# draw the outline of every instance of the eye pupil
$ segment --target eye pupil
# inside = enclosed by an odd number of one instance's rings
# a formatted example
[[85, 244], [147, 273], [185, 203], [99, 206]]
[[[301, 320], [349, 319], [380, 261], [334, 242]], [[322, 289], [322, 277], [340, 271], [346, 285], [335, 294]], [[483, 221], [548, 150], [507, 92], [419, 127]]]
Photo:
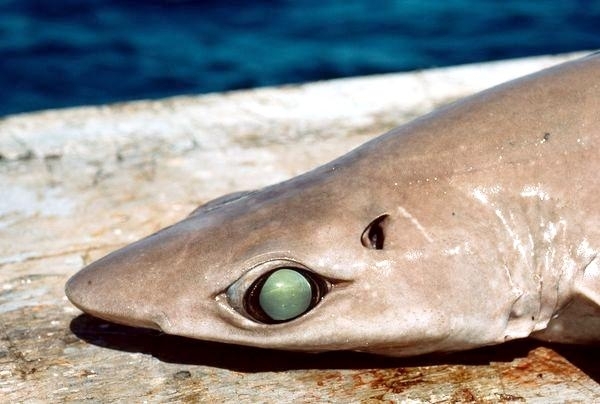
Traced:
[[297, 317], [305, 312], [310, 308], [314, 292], [310, 282], [303, 274], [293, 269], [286, 268], [282, 268], [271, 273], [266, 279], [260, 290], [258, 302], [261, 308], [267, 316], [276, 321], [286, 321]]

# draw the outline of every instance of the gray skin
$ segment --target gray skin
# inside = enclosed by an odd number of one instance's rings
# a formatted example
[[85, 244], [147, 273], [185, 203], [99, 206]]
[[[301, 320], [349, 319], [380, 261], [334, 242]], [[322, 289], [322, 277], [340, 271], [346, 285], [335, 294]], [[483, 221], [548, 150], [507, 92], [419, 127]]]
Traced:
[[[492, 88], [430, 113], [373, 140], [331, 162], [302, 175], [258, 191], [227, 196], [200, 207], [186, 219], [94, 262], [69, 279], [65, 292], [73, 304], [89, 314], [121, 324], [159, 329], [166, 333], [226, 343], [303, 351], [356, 350], [396, 356], [466, 349], [529, 336], [568, 343], [592, 343], [600, 340], [600, 117], [600, 55], [593, 55]], [[291, 267], [308, 269], [326, 285], [326, 293], [311, 310], [291, 321], [266, 325], [249, 315], [244, 302], [247, 287], [277, 267]], [[370, 241], [369, 224], [383, 215], [389, 215], [371, 226], [380, 241]]]

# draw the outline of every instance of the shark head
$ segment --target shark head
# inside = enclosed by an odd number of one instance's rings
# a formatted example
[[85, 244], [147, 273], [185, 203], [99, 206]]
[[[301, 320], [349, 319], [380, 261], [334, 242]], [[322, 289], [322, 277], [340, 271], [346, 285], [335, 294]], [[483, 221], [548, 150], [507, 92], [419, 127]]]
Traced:
[[[447, 195], [443, 200], [438, 185], [423, 181], [409, 186], [406, 175], [372, 164], [361, 150], [299, 177], [258, 191], [221, 198], [202, 206], [182, 221], [92, 263], [70, 279], [66, 287], [67, 297], [84, 312], [121, 324], [159, 329], [167, 333], [205, 340], [281, 349], [315, 351], [348, 349], [399, 355], [411, 355], [429, 351], [469, 348], [499, 332], [506, 319], [501, 317], [492, 325], [489, 320], [496, 312], [508, 309], [490, 302], [490, 295], [512, 296], [504, 281], [481, 266], [486, 265], [464, 240], [444, 236], [449, 228], [456, 228], [465, 217], [466, 206]], [[472, 290], [477, 281], [483, 286]]]

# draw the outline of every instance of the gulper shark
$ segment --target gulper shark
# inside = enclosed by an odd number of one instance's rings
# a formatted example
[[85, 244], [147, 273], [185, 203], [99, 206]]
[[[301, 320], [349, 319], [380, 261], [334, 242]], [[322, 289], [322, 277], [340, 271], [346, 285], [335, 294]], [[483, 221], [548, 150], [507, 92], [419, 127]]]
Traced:
[[503, 84], [458, 101], [395, 129], [310, 172], [257, 191], [228, 195], [203, 205], [184, 220], [106, 256], [81, 270], [66, 283], [66, 295], [75, 306], [96, 317], [126, 325], [153, 328], [171, 334], [206, 340], [270, 348], [307, 351], [354, 350], [397, 356], [467, 349], [530, 336], [565, 343], [596, 343], [600, 337], [600, 54], [595, 54]]

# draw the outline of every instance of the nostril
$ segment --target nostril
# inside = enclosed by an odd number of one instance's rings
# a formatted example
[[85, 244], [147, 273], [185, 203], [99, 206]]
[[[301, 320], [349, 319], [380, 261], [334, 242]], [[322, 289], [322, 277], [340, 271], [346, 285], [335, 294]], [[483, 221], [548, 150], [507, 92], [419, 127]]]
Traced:
[[67, 298], [76, 307], [85, 312], [89, 312], [94, 309], [97, 304], [96, 299], [98, 295], [94, 289], [95, 285], [89, 275], [89, 271], [83, 270], [74, 275], [66, 282], [64, 291]]
[[387, 213], [376, 218], [366, 227], [361, 236], [361, 242], [364, 247], [371, 249], [381, 250], [384, 246], [385, 234], [385, 228], [387, 224], [389, 216]]
[[65, 285], [65, 294], [71, 303], [80, 308], [80, 286], [78, 285], [79, 281], [79, 274], [76, 274], [67, 281]]

